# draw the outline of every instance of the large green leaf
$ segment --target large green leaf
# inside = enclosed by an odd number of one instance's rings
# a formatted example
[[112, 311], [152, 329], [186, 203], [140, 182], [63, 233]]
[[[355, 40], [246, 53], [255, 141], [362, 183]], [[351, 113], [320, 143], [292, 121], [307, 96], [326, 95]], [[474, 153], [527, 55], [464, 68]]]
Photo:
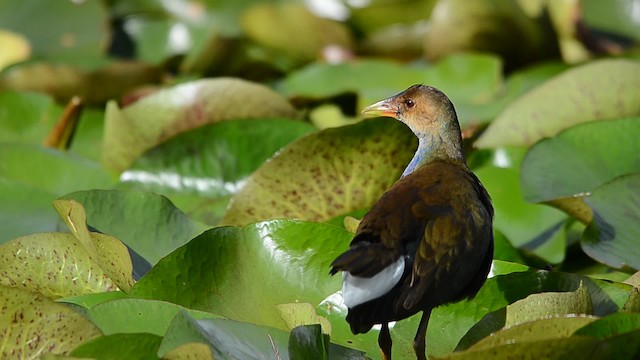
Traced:
[[11, 241], [0, 246], [0, 285], [24, 288], [50, 298], [56, 298], [79, 295], [94, 292], [117, 290], [116, 286], [75, 236], [67, 233], [43, 233], [28, 235]]
[[[27, 36], [34, 56], [62, 59], [69, 62], [81, 63], [89, 58], [94, 59], [103, 53], [103, 44], [107, 37], [104, 24], [107, 20], [107, 11], [100, 3], [94, 2], [79, 3], [69, 2], [50, 2], [42, 3], [36, 0], [5, 0], [0, 5], [0, 22], [3, 28], [12, 30]], [[33, 21], [36, 19], [47, 19], [47, 21]]]
[[46, 191], [37, 189], [25, 184], [11, 180], [5, 179], [0, 176], [0, 227], [2, 230], [0, 233], [0, 244], [4, 243], [15, 238], [37, 232], [52, 232], [57, 230], [59, 226], [59, 218], [52, 210], [51, 203], [55, 196]]
[[235, 78], [218, 78], [214, 79], [204, 79], [177, 85], [150, 95], [123, 109], [119, 108], [115, 102], [110, 102], [107, 106], [102, 160], [106, 167], [117, 172], [125, 170], [143, 152], [174, 135], [204, 124], [230, 119], [249, 118], [281, 117], [296, 118], [298, 113], [284, 98], [262, 85]]
[[[349, 92], [355, 92], [358, 96], [358, 109], [399, 92], [417, 83], [422, 83], [437, 87], [446, 93], [454, 103], [480, 104], [490, 101], [498, 90], [501, 83], [501, 62], [493, 56], [475, 54], [452, 55], [432, 66], [420, 65], [408, 67], [400, 63], [381, 60], [366, 59], [338, 64], [313, 64], [289, 75], [279, 86], [280, 91], [290, 97], [325, 98]], [[474, 121], [473, 114], [466, 114], [459, 119], [464, 123]]]
[[0, 141], [4, 143], [27, 143], [38, 144], [43, 141], [62, 111], [61, 107], [55, 104], [52, 98], [44, 94], [28, 93], [12, 91], [2, 91], [0, 94], [0, 125]]
[[495, 210], [494, 226], [516, 247], [525, 250], [531, 251], [551, 263], [558, 264], [564, 259], [565, 251], [565, 242], [562, 230], [562, 226], [567, 216], [557, 210], [543, 205], [526, 203], [523, 199], [518, 179], [519, 173], [518, 168], [501, 168], [489, 165], [474, 171], [487, 189], [491, 197]]
[[497, 54], [503, 59], [508, 70], [544, 59], [556, 57], [559, 53], [555, 34], [548, 18], [548, 13], [544, 12], [538, 16], [528, 16], [522, 8], [518, 0], [489, 0], [469, 2], [462, 0], [438, 0], [429, 19], [429, 25], [425, 38], [424, 48], [426, 57], [431, 60], [441, 58], [449, 54], [465, 51], [489, 52]]
[[76, 155], [38, 146], [22, 144], [0, 144], [0, 176], [35, 188], [44, 190], [58, 196], [69, 192], [94, 188], [107, 188], [113, 183], [111, 176], [97, 163], [87, 160]]
[[252, 322], [286, 329], [286, 325], [275, 305], [284, 303], [301, 302], [319, 303], [324, 297], [340, 288], [340, 278], [328, 276], [329, 263], [348, 246], [351, 234], [339, 228], [324, 224], [287, 220], [276, 220], [244, 226], [243, 228], [227, 227], [214, 228], [195, 238], [163, 259], [133, 287], [132, 296], [168, 301], [190, 308], [206, 311], [236, 320]]
[[416, 139], [405, 126], [392, 119], [371, 119], [349, 126], [324, 130], [304, 137], [291, 144], [254, 172], [242, 189], [234, 196], [222, 224], [242, 225], [260, 220], [285, 217], [317, 221], [325, 221], [342, 214], [370, 206], [390, 186], [398, 179], [403, 169], [410, 160], [416, 145]]
[[266, 119], [260, 120], [236, 120], [207, 125], [177, 136], [143, 154], [132, 166], [120, 176], [120, 188], [143, 190], [167, 195], [177, 206], [209, 224], [216, 225], [225, 209], [228, 198], [242, 188], [246, 178], [257, 168], [281, 148], [297, 138], [314, 130], [313, 126], [305, 122], [283, 119]]
[[289, 359], [287, 345], [289, 336], [287, 332], [280, 329], [273, 328], [223, 319], [209, 319], [195, 320], [183, 311], [174, 318], [160, 347], [158, 355], [162, 356], [176, 347], [189, 343], [203, 343], [208, 346], [214, 359], [242, 359], [253, 360], [277, 358]]
[[594, 316], [577, 315], [573, 313], [568, 313], [564, 316], [555, 316], [528, 322], [518, 324], [514, 326], [503, 329], [486, 337], [472, 346], [471, 349], [475, 350], [482, 349], [488, 349], [505, 344], [520, 342], [536, 341], [568, 337], [573, 334], [577, 330], [599, 319]]
[[77, 358], [89, 358], [99, 360], [119, 359], [126, 360], [141, 360], [157, 358], [157, 353], [163, 338], [156, 335], [144, 333], [136, 334], [115, 334], [99, 337], [83, 344], [72, 351], [70, 355]]
[[638, 247], [638, 239], [640, 239], [640, 196], [640, 173], [617, 178], [597, 188], [593, 192], [586, 200], [587, 204], [593, 209], [594, 215], [593, 221], [584, 232], [581, 244], [583, 249], [589, 256], [615, 268], [631, 267], [637, 270], [640, 269], [640, 247]]
[[189, 219], [186, 215], [179, 210], [164, 196], [144, 192], [108, 190], [92, 190], [70, 193], [61, 198], [68, 200], [72, 199], [82, 204], [86, 211], [88, 225], [104, 233], [116, 237], [133, 249], [150, 263], [154, 264], [161, 258], [185, 243], [191, 238], [205, 229], [206, 227]]
[[566, 71], [539, 86], [517, 99], [501, 113], [474, 144], [481, 148], [488, 148], [509, 145], [530, 145], [545, 137], [553, 136], [564, 129], [588, 121], [613, 119], [640, 114], [640, 104], [637, 100], [640, 96], [640, 63], [619, 59], [606, 59], [592, 62]]
[[532, 202], [539, 202], [585, 194], [617, 176], [631, 173], [640, 172], [640, 163], [638, 159], [640, 145], [635, 134], [640, 133], [640, 116], [610, 121], [598, 121], [573, 127], [549, 139], [542, 140], [531, 148], [523, 161], [521, 179], [523, 195], [526, 200]]
[[338, 46], [349, 50], [353, 45], [352, 34], [348, 30], [345, 25], [316, 15], [312, 12], [303, 3], [289, 2], [280, 3], [276, 2], [262, 3], [258, 2], [246, 10], [241, 17], [241, 24], [245, 34], [251, 39], [257, 43], [289, 57], [294, 64], [303, 64], [315, 60], [327, 46]]
[[640, 41], [640, 23], [635, 15], [637, 14], [637, 3], [633, 0], [616, 0], [605, 3], [598, 0], [586, 0], [581, 3], [581, 7], [583, 11], [585, 23], [594, 28], [629, 37], [636, 41]]
[[16, 358], [38, 358], [41, 354], [49, 352], [59, 354], [68, 352], [84, 342], [100, 335], [100, 331], [85, 318], [64, 305], [56, 303], [42, 295], [19, 289], [0, 286], [0, 337], [3, 341], [0, 345], [0, 356], [7, 359]]
[[636, 313], [617, 313], [602, 318], [579, 329], [575, 333], [575, 335], [582, 335], [595, 337], [599, 339], [603, 339], [609, 337], [636, 330], [640, 330], [640, 314]]
[[[546, 292], [576, 292], [583, 283], [591, 299], [595, 315], [611, 314], [622, 307], [628, 297], [629, 286], [622, 284], [596, 280], [575, 274], [541, 271], [527, 271], [525, 266], [495, 261], [492, 271], [495, 276], [489, 279], [474, 299], [437, 307], [432, 313], [427, 332], [427, 351], [430, 356], [443, 356], [453, 351], [469, 331], [488, 314], [503, 309], [508, 305], [535, 293]], [[344, 318], [347, 313], [340, 294], [336, 292], [326, 297], [317, 309], [319, 315], [327, 317], [332, 323], [332, 341], [338, 344], [366, 351], [371, 357], [379, 353], [377, 341], [378, 329], [373, 329], [366, 334], [352, 335]], [[398, 359], [416, 359], [411, 345], [418, 326], [421, 314], [417, 314], [407, 319], [399, 321], [390, 328], [394, 343], [393, 356]], [[533, 317], [541, 317], [547, 311], [551, 314], [558, 314], [558, 306], [549, 303], [549, 310], [542, 304], [538, 310], [533, 306], [524, 314]], [[579, 293], [576, 298], [579, 308], [582, 297]]]
[[[441, 356], [452, 351], [468, 330], [486, 315], [533, 293], [555, 291], [575, 291], [579, 288], [581, 283], [586, 286], [593, 305], [595, 315], [603, 315], [613, 313], [623, 306], [629, 291], [629, 287], [622, 284], [611, 283], [574, 274], [542, 271], [529, 271], [496, 276], [489, 279], [474, 299], [436, 308], [432, 314], [427, 333], [428, 352], [433, 355]], [[399, 322], [394, 329], [399, 331], [400, 325], [407, 334], [406, 338], [411, 339], [417, 327], [417, 321], [407, 329], [408, 323]]]
[[165, 334], [173, 318], [182, 311], [187, 311], [190, 315], [196, 319], [209, 318], [214, 318], [218, 316], [208, 313], [194, 310], [190, 310], [175, 304], [162, 301], [143, 299], [133, 299], [127, 298], [104, 302], [91, 307], [87, 312], [87, 317], [106, 335], [121, 333], [147, 333], [162, 336]]
[[594, 359], [636, 359], [640, 353], [640, 324], [637, 314], [614, 314], [600, 319], [579, 316], [557, 317], [530, 322], [502, 330], [493, 334], [479, 342], [466, 351], [452, 354], [438, 359], [481, 359], [489, 357], [493, 359], [563, 359], [576, 357]]

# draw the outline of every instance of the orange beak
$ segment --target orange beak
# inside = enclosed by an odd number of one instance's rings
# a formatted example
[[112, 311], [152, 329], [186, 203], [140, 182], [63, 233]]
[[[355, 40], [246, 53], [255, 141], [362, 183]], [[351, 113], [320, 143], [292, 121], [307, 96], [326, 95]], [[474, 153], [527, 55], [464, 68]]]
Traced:
[[361, 113], [366, 117], [377, 117], [382, 116], [395, 118], [397, 113], [397, 109], [393, 105], [393, 98], [387, 98], [389, 99], [382, 100], [371, 105], [363, 109]]

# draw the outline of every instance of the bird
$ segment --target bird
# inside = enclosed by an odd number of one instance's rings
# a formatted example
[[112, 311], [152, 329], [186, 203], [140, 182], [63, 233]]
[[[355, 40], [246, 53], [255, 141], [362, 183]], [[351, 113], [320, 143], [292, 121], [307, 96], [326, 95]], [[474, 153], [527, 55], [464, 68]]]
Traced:
[[401, 93], [368, 106], [362, 112], [364, 116], [395, 118], [405, 124], [418, 137], [418, 149], [398, 180], [382, 195], [361, 220], [348, 249], [337, 257], [331, 264], [330, 275], [343, 272], [342, 297], [348, 309], [346, 319], [353, 334], [367, 333], [375, 324], [380, 324], [378, 343], [384, 360], [391, 360], [392, 341], [389, 330], [389, 322], [399, 321], [422, 311], [422, 316], [413, 341], [413, 349], [418, 360], [426, 360], [426, 330], [432, 309], [440, 305], [473, 298], [485, 282], [491, 267], [493, 256], [493, 209], [490, 196], [477, 177], [466, 165], [461, 133], [454, 105], [442, 91], [428, 85], [418, 84], [410, 87]]

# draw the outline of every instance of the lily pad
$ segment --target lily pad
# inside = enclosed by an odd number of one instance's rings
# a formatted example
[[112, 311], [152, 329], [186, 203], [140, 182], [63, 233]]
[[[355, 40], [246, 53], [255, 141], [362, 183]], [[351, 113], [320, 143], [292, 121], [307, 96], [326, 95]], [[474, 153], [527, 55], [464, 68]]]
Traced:
[[111, 176], [97, 163], [87, 160], [76, 155], [42, 147], [23, 144], [0, 144], [0, 156], [2, 160], [0, 164], [0, 176], [35, 188], [47, 191], [55, 195], [59, 196], [69, 192], [93, 188], [107, 188], [113, 183]]
[[[433, 310], [427, 332], [427, 351], [430, 356], [444, 356], [452, 352], [468, 332], [489, 313], [503, 309], [508, 305], [535, 293], [546, 292], [575, 292], [583, 283], [593, 304], [594, 313], [599, 316], [615, 312], [623, 306], [628, 296], [629, 286], [622, 284], [592, 279], [588, 277], [573, 274], [542, 271], [525, 271], [526, 267], [515, 263], [517, 268], [511, 268], [514, 272], [495, 276], [489, 279], [474, 299], [441, 306]], [[366, 334], [352, 335], [344, 318], [347, 314], [340, 293], [333, 293], [326, 297], [317, 308], [318, 314], [328, 318], [332, 324], [332, 341], [338, 344], [365, 351], [371, 356], [380, 353], [377, 342], [378, 330], [374, 328]], [[407, 319], [399, 321], [389, 328], [394, 342], [393, 353], [394, 358], [403, 359], [415, 359], [412, 343], [422, 314], [417, 314]], [[506, 268], [505, 263], [497, 261], [497, 269]]]
[[218, 78], [214, 79], [204, 79], [178, 85], [152, 94], [123, 109], [114, 102], [107, 103], [102, 162], [110, 169], [120, 172], [128, 168], [135, 159], [145, 151], [179, 133], [209, 123], [232, 119], [274, 117], [297, 118], [298, 114], [286, 100], [263, 85], [233, 78]]
[[518, 180], [519, 172], [517, 168], [500, 168], [491, 165], [475, 170], [477, 175], [489, 192], [496, 212], [494, 223], [494, 227], [502, 233], [517, 248], [530, 251], [551, 263], [556, 264], [563, 262], [565, 254], [565, 242], [562, 230], [566, 215], [555, 209], [539, 204], [531, 204], [524, 201]]
[[71, 234], [65, 233], [43, 233], [29, 235], [15, 239], [0, 246], [0, 284], [30, 290], [52, 299], [89, 293], [116, 290], [116, 286], [77, 238]]
[[348, 49], [353, 46], [353, 40], [351, 34], [344, 24], [314, 15], [303, 3], [288, 2], [282, 3], [275, 3], [257, 3], [246, 10], [241, 17], [240, 22], [246, 36], [259, 44], [289, 56], [294, 64], [302, 64], [315, 60], [322, 52], [325, 47], [330, 46], [342, 47]]
[[167, 302], [154, 300], [126, 298], [103, 302], [92, 307], [87, 311], [87, 317], [106, 335], [122, 333], [147, 333], [159, 336], [164, 336], [173, 318], [182, 311], [187, 311], [194, 319], [213, 318], [219, 317], [209, 313], [194, 310], [190, 310], [178, 305]]
[[[555, 291], [576, 291], [583, 283], [587, 289], [592, 302], [595, 315], [601, 316], [615, 312], [623, 306], [628, 295], [629, 287], [621, 284], [592, 279], [587, 277], [573, 274], [542, 271], [529, 271], [496, 276], [488, 280], [475, 298], [470, 301], [464, 301], [436, 308], [432, 313], [427, 333], [428, 354], [442, 356], [454, 350], [467, 331], [489, 313], [506, 306], [533, 293]], [[400, 331], [399, 327], [406, 332], [406, 338], [411, 339], [418, 323], [416, 318], [411, 318], [415, 323], [400, 322], [395, 326], [394, 330]]]
[[116, 358], [124, 360], [139, 360], [144, 359], [157, 358], [158, 349], [162, 341], [162, 337], [152, 334], [140, 333], [138, 334], [115, 334], [99, 337], [83, 344], [72, 351], [69, 355], [79, 358], [89, 358], [99, 360], [104, 360]]
[[617, 178], [594, 190], [590, 197], [586, 199], [587, 204], [593, 209], [594, 213], [593, 221], [585, 231], [581, 242], [582, 248], [589, 256], [610, 266], [616, 268], [630, 267], [636, 270], [640, 269], [640, 250], [637, 245], [640, 237], [640, 193], [640, 174], [633, 174]]
[[579, 125], [566, 130], [552, 138], [541, 141], [532, 147], [527, 154], [522, 164], [521, 184], [524, 198], [531, 202], [539, 202], [587, 194], [606, 182], [621, 175], [640, 172], [640, 163], [637, 159], [640, 152], [640, 144], [634, 135], [640, 132], [640, 117], [635, 117], [606, 121], [600, 121]]
[[582, 328], [586, 325], [598, 320], [596, 316], [577, 316], [574, 314], [568, 314], [564, 316], [557, 316], [523, 323], [507, 328], [501, 330], [479, 341], [470, 348], [471, 350], [488, 349], [501, 345], [519, 342], [527, 342], [569, 337], [577, 330]]
[[[36, 0], [7, 0], [0, 3], [0, 21], [2, 27], [24, 35], [29, 41], [33, 56], [81, 63], [89, 58], [101, 57], [103, 53], [103, 45], [108, 35], [104, 27], [108, 15], [105, 7], [98, 3], [89, 2], [85, 3], [61, 2], [41, 3]], [[39, 21], [32, 21], [36, 19], [49, 19], [45, 22]]]
[[208, 345], [214, 359], [234, 357], [241, 359], [254, 360], [283, 357], [288, 358], [287, 346], [289, 334], [283, 330], [252, 324], [223, 319], [211, 319], [195, 320], [184, 312], [177, 315], [172, 323], [158, 352], [160, 356], [172, 349], [185, 343], [199, 342]]
[[278, 304], [276, 307], [280, 313], [283, 319], [287, 323], [287, 327], [291, 330], [299, 326], [317, 324], [321, 325], [323, 334], [331, 335], [331, 323], [326, 318], [317, 315], [315, 308], [311, 303], [289, 303], [287, 304]]
[[328, 294], [334, 292], [341, 287], [341, 278], [328, 276], [329, 263], [342, 251], [346, 249], [352, 234], [331, 225], [289, 220], [275, 220], [245, 226], [241, 228], [229, 227], [218, 227], [205, 232], [163, 259], [134, 286], [131, 294], [135, 297], [168, 301], [183, 306], [224, 316], [231, 319], [288, 329], [275, 305], [296, 302], [318, 303]]
[[640, 104], [637, 100], [640, 96], [640, 63], [621, 59], [606, 59], [591, 62], [564, 72], [530, 91], [513, 102], [496, 118], [476, 142], [475, 145], [480, 148], [492, 148], [508, 145], [530, 145], [545, 137], [553, 136], [564, 129], [589, 121], [615, 119], [640, 114]]
[[100, 335], [99, 331], [89, 320], [62, 304], [58, 304], [42, 295], [24, 290], [0, 285], [0, 321], [3, 325], [0, 329], [0, 335], [3, 340], [3, 345], [0, 349], [0, 355], [4, 358], [35, 358], [44, 353], [51, 353], [62, 354], [67, 353], [79, 345]]
[[55, 231], [59, 228], [60, 222], [59, 218], [52, 210], [51, 203], [55, 196], [48, 192], [43, 190], [36, 189], [28, 185], [6, 179], [4, 179], [0, 175], [0, 227], [3, 230], [0, 234], [0, 245], [15, 238], [33, 233], [42, 232], [51, 232]]
[[40, 144], [46, 137], [58, 117], [62, 112], [62, 107], [56, 105], [51, 97], [44, 94], [19, 92], [15, 91], [0, 91], [0, 106], [3, 110], [0, 113], [0, 140], [4, 143], [21, 143]]
[[206, 226], [193, 221], [180, 211], [164, 196], [143, 192], [108, 190], [91, 190], [76, 192], [65, 195], [60, 199], [69, 200], [73, 199], [83, 205], [87, 216], [87, 224], [104, 233], [116, 237], [126, 244], [153, 265], [161, 258], [185, 243], [194, 236], [204, 230]]
[[[381, 60], [365, 59], [333, 65], [316, 63], [295, 72], [290, 73], [286, 79], [280, 83], [278, 89], [288, 97], [301, 97], [315, 99], [330, 97], [353, 91], [358, 95], [357, 109], [361, 109], [374, 102], [397, 93], [416, 83], [422, 83], [437, 87], [446, 93], [456, 105], [460, 103], [478, 104], [489, 102], [498, 91], [502, 81], [501, 61], [494, 56], [475, 54], [451, 55], [433, 65], [421, 65], [407, 66], [397, 62]], [[463, 124], [474, 119], [466, 116], [460, 116], [460, 120]]]
[[546, 12], [536, 17], [527, 15], [522, 8], [518, 0], [493, 0], [477, 1], [472, 3], [462, 0], [441, 0], [436, 2], [429, 18], [429, 28], [426, 35], [424, 46], [426, 57], [431, 60], [438, 59], [449, 54], [465, 51], [490, 52], [498, 54], [504, 59], [508, 70], [530, 63], [549, 58], [557, 57], [559, 51], [555, 34]]
[[403, 124], [391, 119], [371, 119], [354, 125], [324, 130], [304, 137], [289, 145], [253, 173], [244, 186], [232, 199], [228, 210], [221, 223], [225, 224], [242, 225], [261, 220], [277, 218], [294, 218], [316, 221], [325, 221], [342, 214], [370, 206], [390, 186], [398, 179], [402, 171], [411, 158], [417, 143], [415, 137]]
[[189, 214], [211, 225], [217, 224], [225, 209], [229, 197], [241, 189], [248, 176], [271, 156], [292, 141], [315, 130], [313, 126], [304, 122], [285, 119], [265, 119], [261, 120], [236, 120], [206, 125], [179, 135], [146, 152], [127, 170], [121, 174], [119, 188], [143, 190], [166, 195], [179, 207]]
[[78, 239], [91, 259], [96, 262], [109, 278], [123, 291], [128, 292], [131, 288], [134, 282], [132, 275], [133, 267], [129, 252], [125, 245], [116, 238], [106, 235], [98, 233], [90, 233], [87, 227], [86, 220], [86, 213], [81, 204], [73, 200], [56, 200], [53, 205], [62, 219], [67, 225], [72, 234]]

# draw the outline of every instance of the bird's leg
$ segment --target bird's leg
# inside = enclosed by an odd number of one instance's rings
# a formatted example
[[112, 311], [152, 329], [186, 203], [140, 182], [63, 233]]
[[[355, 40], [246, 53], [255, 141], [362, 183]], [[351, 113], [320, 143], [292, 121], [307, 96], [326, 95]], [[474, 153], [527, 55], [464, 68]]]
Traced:
[[380, 348], [382, 352], [383, 360], [391, 360], [392, 356], [391, 352], [392, 346], [392, 341], [389, 330], [388, 323], [383, 323], [378, 337], [378, 343]]
[[428, 323], [430, 317], [431, 309], [429, 309], [424, 311], [417, 330], [413, 343], [414, 352], [415, 352], [417, 360], [426, 360], [426, 332]]

